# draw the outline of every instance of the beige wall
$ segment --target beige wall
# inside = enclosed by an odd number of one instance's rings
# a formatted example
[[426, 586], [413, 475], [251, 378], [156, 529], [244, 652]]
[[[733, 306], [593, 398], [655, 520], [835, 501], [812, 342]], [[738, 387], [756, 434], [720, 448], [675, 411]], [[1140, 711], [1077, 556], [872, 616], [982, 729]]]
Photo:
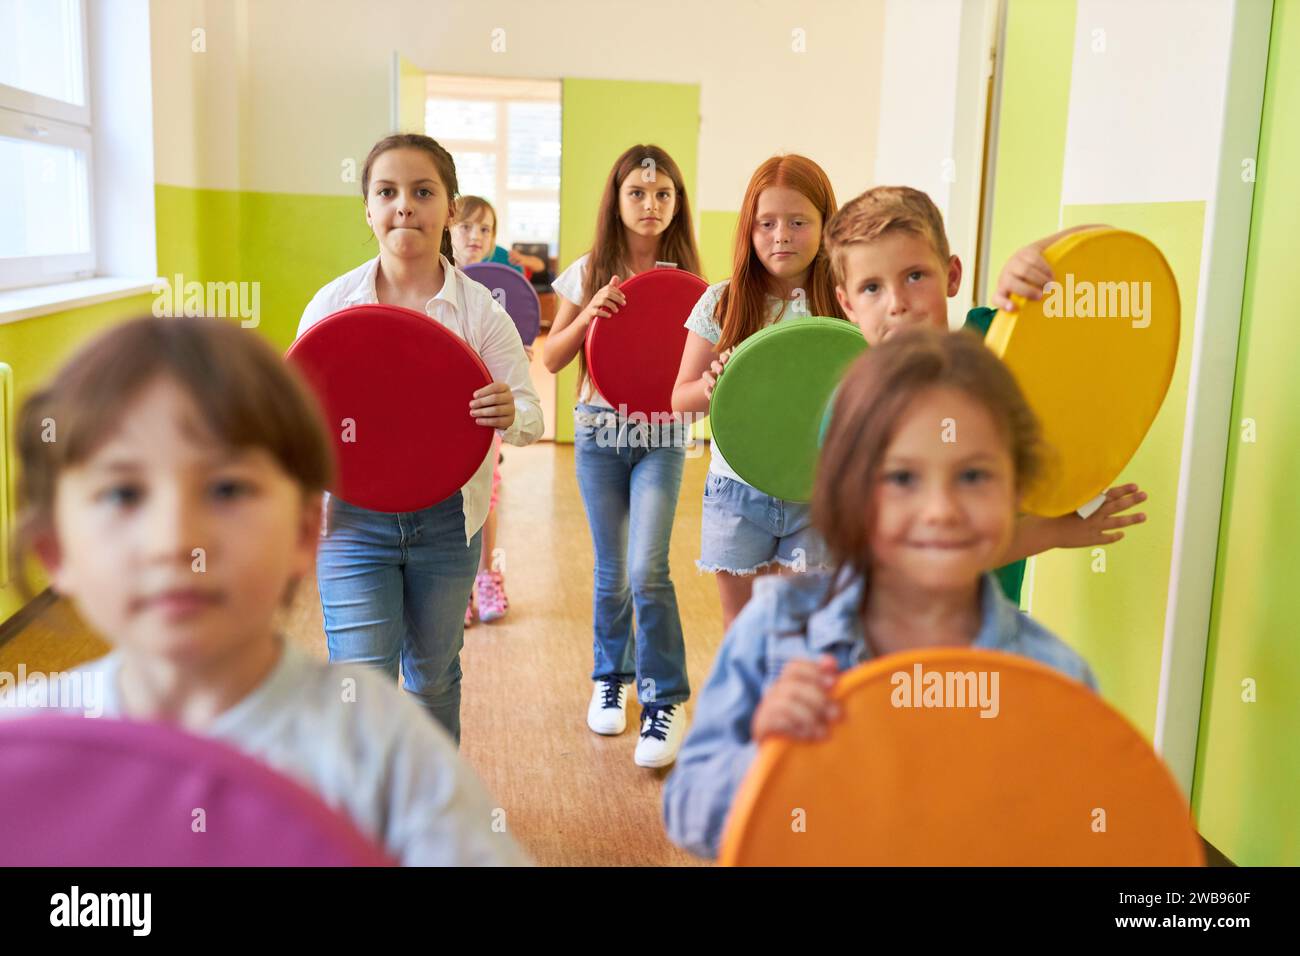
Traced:
[[[576, 77], [700, 83], [702, 112], [697, 209], [736, 209], [753, 167], [775, 151], [802, 151], [825, 166], [841, 199], [868, 186], [875, 163], [885, 0], [829, 0], [802, 8], [769, 0], [730, 0], [714, 3], [671, 0], [646, 5], [635, 0], [565, 0], [563, 4], [344, 0], [152, 0], [157, 180], [168, 185], [297, 193], [351, 194], [357, 187], [339, 176], [344, 160], [362, 158], [368, 146], [389, 130], [392, 51], [428, 70], [448, 73], [545, 78]], [[205, 29], [206, 53], [194, 53], [192, 30]], [[807, 52], [792, 51], [800, 29]]]

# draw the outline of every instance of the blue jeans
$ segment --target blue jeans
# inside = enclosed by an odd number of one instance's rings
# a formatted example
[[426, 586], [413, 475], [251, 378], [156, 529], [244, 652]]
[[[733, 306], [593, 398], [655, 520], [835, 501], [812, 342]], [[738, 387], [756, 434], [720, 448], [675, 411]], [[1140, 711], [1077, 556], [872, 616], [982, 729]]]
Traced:
[[774, 564], [800, 571], [829, 566], [829, 558], [822, 537], [812, 525], [811, 505], [772, 497], [745, 483], [710, 471], [706, 478], [701, 525], [701, 557], [696, 563], [698, 570], [711, 573], [724, 572], [744, 576], [753, 575]]
[[479, 562], [481, 531], [466, 545], [462, 497], [459, 490], [444, 501], [418, 512], [384, 513], [358, 507], [331, 495], [327, 532], [320, 542], [317, 563], [318, 582], [331, 662], [348, 661], [373, 665], [397, 681], [399, 659], [405, 688], [460, 743], [460, 651], [463, 645], [465, 611]]
[[[577, 477], [591, 532], [595, 554], [593, 609], [594, 680], [612, 676], [625, 683], [635, 679], [640, 704], [678, 704], [689, 697], [683, 633], [669, 566], [669, 545], [685, 460], [684, 448], [670, 444], [657, 446], [635, 437], [636, 428], [600, 427], [575, 423], [575, 453]], [[579, 405], [577, 411], [587, 414], [612, 413], [596, 406]]]

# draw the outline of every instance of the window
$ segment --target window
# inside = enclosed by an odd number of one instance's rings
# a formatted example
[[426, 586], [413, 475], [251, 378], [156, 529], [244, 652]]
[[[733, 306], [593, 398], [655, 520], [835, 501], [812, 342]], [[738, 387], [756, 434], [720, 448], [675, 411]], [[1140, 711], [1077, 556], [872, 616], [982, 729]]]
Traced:
[[0, 220], [0, 289], [46, 284], [95, 274], [91, 189], [92, 132], [87, 79], [85, 0], [0, 0], [0, 189], [4, 190], [5, 215]]
[[551, 255], [558, 254], [560, 159], [560, 82], [429, 75], [426, 108], [426, 131], [454, 155], [461, 195], [479, 195], [493, 203], [500, 220], [497, 225], [498, 243], [547, 242]]

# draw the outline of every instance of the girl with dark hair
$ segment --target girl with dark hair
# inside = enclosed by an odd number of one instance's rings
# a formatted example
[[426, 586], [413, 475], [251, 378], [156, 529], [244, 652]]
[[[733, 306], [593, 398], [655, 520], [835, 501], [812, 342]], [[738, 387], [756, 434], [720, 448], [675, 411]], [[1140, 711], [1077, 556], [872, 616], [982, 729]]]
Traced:
[[[467, 484], [445, 500], [415, 513], [381, 513], [335, 498], [318, 557], [318, 580], [331, 661], [365, 661], [396, 679], [400, 663], [404, 685], [458, 741], [460, 736], [460, 656], [464, 635], [464, 617], [481, 552], [481, 532], [489, 507], [493, 458], [490, 452]], [[364, 163], [362, 181], [366, 220], [381, 247], [378, 256], [324, 286], [307, 306], [297, 332], [299, 336], [320, 320], [348, 306], [375, 302], [413, 309], [445, 325], [479, 354], [494, 382], [475, 392], [470, 411], [478, 424], [495, 429], [506, 443], [525, 446], [541, 436], [543, 425], [539, 399], [529, 379], [529, 364], [515, 325], [486, 288], [454, 268], [451, 232], [458, 186], [452, 156], [434, 140], [417, 134], [395, 134], [376, 143]]]
[[685, 184], [678, 166], [664, 150], [654, 145], [636, 145], [626, 150], [615, 162], [603, 188], [592, 249], [573, 263], [551, 284], [561, 301], [543, 351], [547, 368], [555, 373], [579, 358], [579, 401], [574, 411], [577, 476], [591, 531], [595, 553], [593, 691], [587, 710], [587, 724], [594, 733], [617, 736], [626, 729], [626, 685], [635, 679], [642, 713], [635, 763], [646, 768], [672, 764], [685, 729], [684, 703], [689, 696], [683, 635], [674, 586], [669, 575], [669, 544], [685, 459], [680, 423], [654, 427], [644, 441], [623, 441], [628, 421], [596, 390], [588, 375], [583, 344], [592, 319], [616, 313], [627, 300], [618, 287], [623, 280], [666, 261], [698, 275], [700, 267]]

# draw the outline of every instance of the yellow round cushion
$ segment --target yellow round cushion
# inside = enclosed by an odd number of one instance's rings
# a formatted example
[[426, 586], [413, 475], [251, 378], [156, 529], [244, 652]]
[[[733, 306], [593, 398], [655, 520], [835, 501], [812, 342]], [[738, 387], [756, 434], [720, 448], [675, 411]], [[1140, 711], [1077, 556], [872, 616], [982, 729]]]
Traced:
[[1056, 242], [1043, 253], [1055, 276], [1038, 302], [1015, 297], [1018, 312], [997, 312], [984, 341], [1008, 364], [1041, 422], [1048, 452], [1046, 474], [1026, 494], [1021, 509], [1044, 517], [1071, 513], [1111, 486], [1140, 446], [1164, 399], [1174, 372], [1180, 333], [1180, 299], [1174, 276], [1159, 248], [1140, 235], [1116, 229], [1102, 228], [1075, 233]]
[[826, 739], [806, 743], [777, 738], [765, 742], [738, 790], [722, 840], [720, 860], [724, 865], [793, 866], [1197, 866], [1205, 863], [1187, 804], [1168, 770], [1137, 731], [1088, 687], [1038, 662], [998, 651], [937, 648], [885, 656], [845, 672], [830, 693], [843, 710]]

